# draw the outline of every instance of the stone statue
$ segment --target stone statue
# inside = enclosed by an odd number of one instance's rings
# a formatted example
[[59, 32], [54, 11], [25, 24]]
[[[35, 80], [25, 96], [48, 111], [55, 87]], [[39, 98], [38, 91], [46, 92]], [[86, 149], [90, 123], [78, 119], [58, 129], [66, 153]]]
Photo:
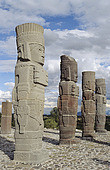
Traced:
[[77, 73], [77, 63], [74, 58], [64, 55], [62, 56], [61, 57], [61, 80], [59, 84], [59, 91], [58, 106], [60, 123], [59, 127], [60, 133], [60, 144], [69, 144], [69, 145], [76, 142], [75, 137], [75, 133], [77, 121], [77, 112], [78, 104], [79, 88], [76, 84], [78, 76]]
[[45, 52], [44, 41], [43, 33], [44, 31], [43, 27], [37, 24], [33, 23], [25, 23], [27, 24], [18, 25], [16, 28], [16, 34], [17, 38], [16, 38], [18, 54], [17, 61], [15, 69], [15, 86], [13, 90], [13, 103], [15, 115], [15, 150], [14, 157], [15, 161], [30, 162], [40, 163], [41, 162], [48, 158], [48, 156], [46, 152], [42, 148], [42, 141], [44, 122], [43, 124], [44, 102], [45, 97], [44, 94], [44, 90], [45, 88], [48, 84], [48, 77], [47, 72], [43, 69]]
[[106, 132], [105, 128], [106, 116], [106, 90], [105, 79], [96, 79], [95, 83], [96, 87], [96, 95], [95, 93], [96, 97], [96, 132], [104, 133]]
[[95, 136], [94, 130], [95, 116], [96, 111], [95, 102], [95, 72], [89, 71], [85, 71], [83, 72], [82, 73], [82, 104], [81, 108], [83, 123], [83, 127], [82, 136], [84, 139], [88, 139], [92, 140]]
[[10, 134], [11, 132], [11, 127], [12, 113], [12, 102], [10, 102], [7, 100], [6, 102], [2, 102], [2, 110], [1, 125], [1, 133], [4, 134]]

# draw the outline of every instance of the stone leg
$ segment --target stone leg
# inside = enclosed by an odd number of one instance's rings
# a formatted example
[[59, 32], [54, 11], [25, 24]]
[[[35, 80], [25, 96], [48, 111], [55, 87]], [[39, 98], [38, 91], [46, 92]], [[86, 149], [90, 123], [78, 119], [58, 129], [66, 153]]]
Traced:
[[106, 133], [107, 129], [106, 131], [105, 126], [106, 119], [105, 115], [97, 115], [96, 118], [96, 132], [102, 133]]
[[63, 95], [61, 98], [61, 99], [59, 103], [59, 108], [60, 112], [59, 116], [60, 124], [59, 129], [60, 127], [60, 144], [70, 144], [68, 145], [79, 142], [75, 139], [75, 135], [77, 120], [77, 113], [78, 101], [78, 97], [69, 96]]
[[86, 99], [84, 102], [83, 100], [82, 112], [83, 124], [83, 128], [82, 135], [83, 139], [87, 139], [92, 140], [95, 136], [94, 130], [95, 116], [95, 102], [91, 100], [92, 101], [88, 100], [88, 102]]
[[43, 162], [43, 161], [47, 160], [47, 155], [48, 155], [46, 150], [42, 148], [42, 132], [40, 129], [40, 131], [30, 132], [32, 131], [28, 132], [24, 133], [26, 134], [21, 134], [17, 133], [17, 130], [15, 136], [15, 140], [16, 146], [15, 144], [14, 160], [17, 162], [39, 163]]

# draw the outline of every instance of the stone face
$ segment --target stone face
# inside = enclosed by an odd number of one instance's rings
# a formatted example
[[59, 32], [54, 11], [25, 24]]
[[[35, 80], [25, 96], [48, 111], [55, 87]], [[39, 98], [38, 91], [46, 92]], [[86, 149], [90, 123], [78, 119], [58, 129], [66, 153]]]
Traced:
[[102, 133], [106, 132], [105, 128], [106, 116], [106, 90], [105, 79], [96, 79], [95, 83], [96, 87], [96, 95], [95, 93], [96, 99], [96, 123], [95, 121], [96, 125], [96, 132], [98, 132]]
[[1, 133], [4, 134], [10, 134], [11, 132], [11, 127], [12, 113], [12, 102], [11, 102], [5, 101], [7, 102], [2, 102], [2, 111], [1, 126]]
[[13, 103], [15, 115], [15, 150], [14, 157], [15, 161], [30, 162], [34, 162], [39, 163], [47, 159], [48, 159], [48, 155], [44, 149], [43, 151], [42, 144], [42, 138], [44, 125], [43, 121], [44, 105], [44, 98], [45, 100], [44, 92], [45, 88], [48, 84], [48, 76], [47, 72], [43, 69], [45, 52], [43, 32], [44, 32], [43, 27], [37, 24], [31, 23], [25, 23], [27, 24], [23, 24], [16, 27], [16, 36], [18, 55], [17, 61], [15, 69], [15, 86], [13, 90]]
[[88, 139], [93, 139], [94, 135], [95, 137], [94, 130], [95, 116], [96, 112], [95, 99], [95, 72], [89, 71], [84, 71], [86, 72], [82, 72], [82, 104], [81, 109], [83, 121], [83, 129], [82, 134], [83, 138]]
[[75, 137], [75, 133], [77, 120], [77, 112], [78, 104], [79, 88], [76, 84], [77, 80], [77, 63], [74, 58], [69, 57], [69, 56], [64, 55], [62, 56], [61, 57], [61, 80], [59, 84], [59, 94], [58, 103], [59, 117], [60, 123], [59, 127], [60, 133], [60, 144], [66, 144], [70, 145], [71, 144], [76, 143]]

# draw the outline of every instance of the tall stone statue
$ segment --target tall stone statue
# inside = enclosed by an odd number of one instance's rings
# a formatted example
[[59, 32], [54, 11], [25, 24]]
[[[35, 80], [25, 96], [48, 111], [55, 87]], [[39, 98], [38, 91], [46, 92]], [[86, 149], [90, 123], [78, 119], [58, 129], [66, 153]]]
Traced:
[[77, 63], [74, 58], [64, 55], [62, 56], [61, 57], [61, 80], [59, 84], [59, 92], [58, 105], [60, 124], [59, 122], [60, 138], [60, 144], [71, 144], [76, 142], [75, 137], [75, 133], [77, 121], [77, 112], [78, 104], [79, 88], [76, 84], [78, 76], [77, 73]]
[[105, 128], [106, 116], [106, 90], [105, 79], [96, 79], [95, 83], [96, 85], [96, 132], [104, 133], [106, 132]]
[[12, 113], [12, 102], [6, 101], [7, 102], [2, 102], [2, 110], [1, 125], [1, 133], [4, 134], [10, 134], [11, 132], [11, 127]]
[[96, 109], [95, 104], [95, 72], [89, 71], [85, 71], [83, 72], [82, 73], [82, 107], [81, 107], [83, 122], [83, 127], [82, 136], [84, 139], [88, 139], [92, 140], [95, 136], [94, 130], [95, 118]]
[[15, 150], [14, 157], [15, 161], [30, 162], [40, 163], [41, 162], [48, 158], [48, 156], [45, 150], [43, 150], [42, 145], [42, 141], [44, 122], [43, 124], [44, 102], [44, 90], [45, 88], [48, 84], [48, 77], [47, 72], [43, 69], [44, 61], [44, 51], [45, 53], [44, 40], [43, 34], [44, 30], [43, 27], [37, 24], [33, 23], [25, 23], [27, 24], [23, 24], [16, 27], [16, 36], [18, 55], [17, 61], [15, 69], [15, 86], [13, 90], [13, 103], [15, 115]]

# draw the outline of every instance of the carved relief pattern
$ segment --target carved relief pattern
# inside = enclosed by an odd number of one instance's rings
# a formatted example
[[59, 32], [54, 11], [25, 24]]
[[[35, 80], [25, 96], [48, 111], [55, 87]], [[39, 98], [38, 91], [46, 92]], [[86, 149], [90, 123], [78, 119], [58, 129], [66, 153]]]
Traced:
[[95, 72], [89, 71], [84, 71], [86, 72], [82, 72], [82, 103], [81, 108], [83, 123], [83, 128], [82, 135], [84, 138], [93, 139], [94, 135], [95, 137], [94, 131], [95, 115], [96, 110], [95, 103]]
[[69, 56], [64, 55], [62, 56], [61, 57], [61, 80], [59, 84], [59, 90], [58, 107], [59, 113], [60, 127], [59, 125], [60, 131], [60, 144], [70, 144], [75, 143], [75, 134], [77, 119], [78, 98], [79, 94], [79, 88], [76, 84], [77, 80], [77, 63], [74, 58], [69, 57]]
[[[40, 162], [42, 159], [40, 161], [40, 154], [44, 160], [45, 154], [44, 152], [44, 158], [41, 151], [42, 147], [43, 122], [44, 104], [44, 89], [48, 84], [48, 75], [46, 71], [45, 71], [43, 67], [44, 63], [44, 57], [45, 49], [44, 44], [43, 29], [40, 25], [31, 23], [25, 23], [27, 24], [23, 24], [16, 27], [17, 42], [18, 56], [17, 61], [15, 69], [15, 86], [13, 90], [13, 103], [15, 114], [15, 122], [16, 126], [15, 135], [15, 152], [14, 156], [15, 160], [19, 161], [30, 162], [36, 161]], [[39, 152], [39, 157], [38, 155]]]
[[96, 123], [95, 121], [96, 125], [96, 131], [98, 132], [102, 132], [102, 133], [106, 132], [105, 128], [106, 116], [106, 90], [105, 79], [96, 79], [95, 83], [96, 93]]

